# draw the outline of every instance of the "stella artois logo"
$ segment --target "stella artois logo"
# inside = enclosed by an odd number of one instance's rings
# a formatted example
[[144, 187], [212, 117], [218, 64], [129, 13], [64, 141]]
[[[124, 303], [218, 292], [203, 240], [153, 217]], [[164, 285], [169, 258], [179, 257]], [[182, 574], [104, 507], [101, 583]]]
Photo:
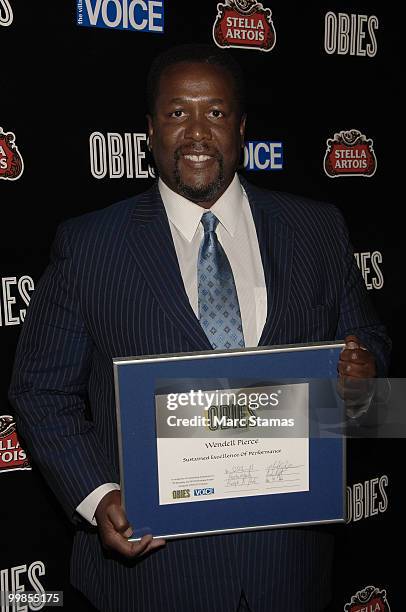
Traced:
[[344, 612], [391, 612], [387, 599], [385, 590], [381, 590], [373, 586], [368, 586], [351, 597], [351, 601], [344, 606]]
[[271, 17], [272, 14], [270, 9], [264, 8], [262, 4], [253, 0], [226, 0], [225, 3], [221, 3], [217, 4], [218, 13], [213, 28], [213, 37], [216, 44], [220, 47], [232, 47], [239, 48], [258, 49], [264, 51], [270, 51], [275, 47], [276, 37], [274, 26]]
[[378, 589], [372, 586], [368, 586], [351, 597], [350, 603], [345, 604], [344, 609], [345, 612], [391, 612], [386, 595], [386, 591]]
[[16, 180], [22, 175], [24, 167], [23, 160], [19, 151], [15, 143], [15, 135], [11, 132], [4, 132], [2, 127], [0, 125], [0, 179], [11, 180]]
[[377, 165], [376, 157], [373, 148], [373, 139], [368, 139], [358, 130], [353, 129], [334, 134], [334, 139], [327, 139], [327, 148], [324, 159], [324, 170], [328, 176], [334, 178], [340, 176], [360, 176], [371, 177], [375, 173]]
[[0, 415], [0, 473], [15, 470], [31, 469], [30, 463], [27, 457], [26, 451], [22, 449], [18, 440], [15, 423], [13, 417], [9, 415]]

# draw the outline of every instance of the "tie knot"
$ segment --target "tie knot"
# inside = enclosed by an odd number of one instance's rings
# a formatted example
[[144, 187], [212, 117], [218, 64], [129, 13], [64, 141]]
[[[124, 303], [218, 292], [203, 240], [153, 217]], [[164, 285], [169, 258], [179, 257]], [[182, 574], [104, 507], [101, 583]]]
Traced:
[[206, 234], [215, 231], [218, 224], [219, 220], [213, 213], [209, 211], [209, 212], [203, 214], [201, 218], [201, 222], [203, 226], [205, 235]]

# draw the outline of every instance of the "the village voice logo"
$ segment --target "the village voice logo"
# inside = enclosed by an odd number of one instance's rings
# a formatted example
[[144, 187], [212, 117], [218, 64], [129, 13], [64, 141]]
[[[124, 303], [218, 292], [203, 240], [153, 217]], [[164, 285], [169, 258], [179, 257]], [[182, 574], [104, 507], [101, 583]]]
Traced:
[[270, 51], [274, 48], [276, 40], [276, 35], [271, 10], [263, 7], [262, 3], [259, 3], [254, 0], [226, 0], [226, 2], [217, 4], [217, 16], [213, 28], [213, 37], [216, 44], [220, 47], [232, 47], [239, 48], [256, 49], [264, 51]]
[[244, 148], [244, 169], [252, 171], [266, 171], [283, 170], [283, 146], [282, 142], [268, 141], [246, 141]]
[[9, 415], [0, 415], [0, 473], [16, 470], [22, 470], [31, 469], [31, 467], [25, 450], [20, 447], [15, 424], [13, 417]]
[[13, 20], [13, 13], [9, 0], [0, 0], [0, 26], [8, 26], [12, 24]]
[[331, 54], [374, 57], [378, 48], [376, 35], [379, 25], [378, 18], [374, 15], [369, 16], [360, 14], [335, 13], [330, 11], [325, 16], [325, 27], [324, 46], [326, 54]]
[[0, 179], [11, 180], [17, 180], [22, 174], [24, 169], [24, 165], [22, 157], [15, 142], [15, 135], [11, 132], [5, 132], [0, 125]]
[[351, 601], [344, 606], [344, 612], [391, 612], [391, 610], [387, 598], [386, 590], [377, 588], [373, 586], [368, 586], [351, 597]]
[[159, 33], [163, 33], [164, 29], [164, 4], [163, 0], [76, 0], [77, 4], [77, 24], [81, 26], [102, 28]]
[[212, 487], [205, 487], [207, 488], [202, 488], [194, 489], [193, 494], [195, 496], [203, 496], [212, 495], [215, 493], [215, 489]]
[[377, 162], [373, 146], [373, 140], [368, 138], [356, 129], [346, 131], [344, 130], [334, 134], [333, 138], [327, 140], [327, 148], [324, 159], [324, 169], [327, 175], [332, 178], [343, 176], [361, 176], [370, 177], [374, 175], [377, 166]]

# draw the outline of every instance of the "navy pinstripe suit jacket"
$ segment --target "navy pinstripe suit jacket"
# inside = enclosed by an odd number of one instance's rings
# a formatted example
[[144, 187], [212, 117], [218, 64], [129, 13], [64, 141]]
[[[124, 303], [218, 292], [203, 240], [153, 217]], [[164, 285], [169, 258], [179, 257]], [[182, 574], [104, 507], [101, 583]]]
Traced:
[[[140, 561], [128, 562], [109, 557], [101, 548], [96, 531], [86, 526], [74, 510], [93, 489], [106, 482], [119, 482], [113, 382], [112, 357], [202, 350], [211, 348], [191, 308], [185, 292], [164, 207], [156, 184], [147, 193], [61, 224], [53, 248], [51, 262], [33, 294], [19, 342], [10, 396], [15, 406], [18, 428], [33, 456], [70, 518], [77, 524], [71, 567], [72, 582], [102, 611], [235, 611], [242, 586], [254, 611], [319, 611], [329, 600], [329, 576], [332, 551], [331, 536], [319, 528], [296, 529], [216, 536], [169, 542], [165, 548]], [[353, 331], [375, 355], [381, 375], [386, 371], [389, 342], [369, 302], [364, 283], [356, 266], [342, 217], [334, 207], [289, 195], [261, 190], [244, 182], [257, 230], [268, 292], [268, 314], [260, 344], [266, 345], [338, 339]]]

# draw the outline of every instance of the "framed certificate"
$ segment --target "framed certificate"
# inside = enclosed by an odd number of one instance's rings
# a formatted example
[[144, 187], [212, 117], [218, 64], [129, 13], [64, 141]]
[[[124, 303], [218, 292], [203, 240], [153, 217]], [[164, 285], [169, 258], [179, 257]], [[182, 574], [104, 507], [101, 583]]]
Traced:
[[326, 424], [340, 422], [342, 407], [335, 392], [339, 354], [344, 344], [327, 342], [321, 344], [295, 345], [224, 351], [214, 351], [114, 359], [121, 488], [126, 513], [134, 529], [133, 540], [147, 533], [165, 539], [314, 523], [343, 522], [345, 518], [345, 444], [343, 436], [323, 436]]

